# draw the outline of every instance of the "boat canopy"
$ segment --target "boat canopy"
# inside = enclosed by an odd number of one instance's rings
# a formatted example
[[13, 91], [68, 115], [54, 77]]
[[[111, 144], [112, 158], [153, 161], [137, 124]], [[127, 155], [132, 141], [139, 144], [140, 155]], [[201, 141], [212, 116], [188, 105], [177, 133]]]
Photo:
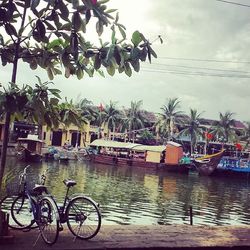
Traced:
[[159, 152], [163, 152], [166, 148], [166, 146], [162, 145], [158, 146], [142, 145], [138, 145], [132, 148], [134, 149], [132, 150], [137, 151], [144, 151]]
[[131, 149], [136, 146], [141, 145], [141, 144], [130, 143], [114, 141], [101, 139], [97, 139], [93, 141], [90, 145], [91, 146], [107, 147], [114, 148], [118, 148]]
[[38, 142], [42, 143], [43, 141], [37, 138], [39, 137], [36, 135], [28, 135], [28, 137], [26, 138], [18, 138], [17, 140], [21, 142], [25, 142], [29, 141]]
[[115, 148], [119, 148], [128, 149], [136, 151], [139, 151], [146, 152], [144, 151], [160, 152], [164, 151], [166, 148], [167, 147], [163, 145], [157, 146], [144, 145], [140, 144], [123, 142], [113, 141], [101, 139], [96, 139], [89, 145], [92, 146], [106, 147]]

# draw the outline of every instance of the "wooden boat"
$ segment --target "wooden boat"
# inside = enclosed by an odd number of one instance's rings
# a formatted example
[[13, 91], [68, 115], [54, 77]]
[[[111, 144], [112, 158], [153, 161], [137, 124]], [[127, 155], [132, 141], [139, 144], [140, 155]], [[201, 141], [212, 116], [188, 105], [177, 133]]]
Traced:
[[196, 168], [200, 175], [203, 175], [208, 176], [212, 174], [214, 174], [213, 173], [217, 167], [222, 157], [225, 150], [226, 149], [223, 149], [217, 153], [209, 155], [207, 155], [194, 159], [194, 161], [193, 162]]
[[18, 138], [18, 144], [16, 150], [18, 159], [23, 161], [30, 162], [39, 162], [42, 160], [42, 156], [41, 152], [43, 141], [38, 139], [38, 136], [34, 135], [28, 135], [28, 137], [26, 138]]
[[125, 166], [142, 167], [147, 168], [167, 171], [172, 172], [179, 172], [188, 173], [189, 169], [186, 166], [186, 164], [180, 164], [180, 160], [183, 156], [183, 152], [180, 144], [169, 143], [173, 148], [177, 146], [180, 149], [174, 152], [164, 145], [156, 146], [138, 144], [113, 141], [103, 140], [98, 139], [94, 141], [90, 144], [91, 147], [95, 147], [98, 149], [96, 154], [91, 154], [91, 160], [97, 163], [120, 166]]

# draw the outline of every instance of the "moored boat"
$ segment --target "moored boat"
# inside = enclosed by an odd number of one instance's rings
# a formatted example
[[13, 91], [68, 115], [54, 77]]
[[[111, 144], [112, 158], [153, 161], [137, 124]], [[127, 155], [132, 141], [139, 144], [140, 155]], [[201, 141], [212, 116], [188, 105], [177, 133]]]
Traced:
[[28, 135], [28, 137], [26, 138], [18, 138], [18, 144], [16, 150], [18, 159], [27, 162], [40, 162], [42, 159], [41, 149], [42, 147], [43, 141], [39, 139], [37, 135]]
[[233, 157], [223, 156], [214, 173], [215, 176], [230, 177], [250, 178], [250, 160], [249, 158]]
[[195, 158], [193, 162], [199, 174], [202, 175], [208, 176], [213, 174], [213, 173], [216, 169], [225, 151], [225, 149], [223, 149], [217, 153], [209, 155], [205, 155], [201, 157], [197, 158]]
[[172, 172], [179, 172], [188, 173], [189, 168], [187, 168], [185, 164], [179, 163], [183, 156], [183, 151], [181, 145], [173, 142], [168, 142], [167, 146], [163, 145], [157, 146], [145, 145], [139, 144], [113, 141], [97, 139], [89, 145], [98, 149], [96, 154], [92, 154], [91, 158], [94, 162], [111, 165], [124, 166], [128, 166], [141, 167], [160, 170], [164, 170]]

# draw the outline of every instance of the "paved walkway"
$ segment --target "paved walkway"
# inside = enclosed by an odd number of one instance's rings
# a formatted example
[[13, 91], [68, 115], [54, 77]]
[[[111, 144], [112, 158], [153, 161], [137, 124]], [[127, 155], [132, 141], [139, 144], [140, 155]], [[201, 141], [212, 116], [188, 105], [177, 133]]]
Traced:
[[73, 237], [67, 229], [60, 233], [57, 243], [52, 246], [47, 246], [40, 237], [35, 246], [34, 245], [39, 231], [24, 232], [16, 231], [10, 231], [10, 234], [14, 236], [12, 240], [8, 243], [1, 243], [0, 250], [6, 250], [47, 249], [74, 250], [87, 249], [91, 250], [96, 249], [131, 249], [211, 249], [250, 249], [250, 226], [242, 226], [234, 227], [230, 226], [226, 227], [219, 226], [215, 227], [201, 226], [177, 225], [173, 225], [169, 226], [103, 226], [96, 237], [88, 241], [77, 240], [73, 242]]

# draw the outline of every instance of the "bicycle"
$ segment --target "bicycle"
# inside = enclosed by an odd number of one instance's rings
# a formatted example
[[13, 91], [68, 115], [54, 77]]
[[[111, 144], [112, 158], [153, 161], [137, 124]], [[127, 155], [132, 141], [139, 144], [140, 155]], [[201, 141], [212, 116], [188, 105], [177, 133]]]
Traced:
[[[87, 240], [92, 238], [97, 235], [100, 229], [101, 225], [101, 213], [99, 209], [99, 204], [89, 197], [85, 196], [82, 194], [75, 194], [69, 197], [69, 189], [77, 184], [74, 180], [64, 180], [63, 182], [67, 188], [63, 203], [63, 206], [58, 206], [53, 196], [49, 196], [51, 202], [54, 206], [59, 217], [60, 226], [56, 228], [59, 231], [63, 230], [62, 225], [63, 223], [67, 223], [68, 228], [75, 237], [75, 239], [78, 238]], [[23, 229], [32, 229], [32, 227], [37, 220], [32, 219], [28, 220], [28, 223], [20, 213], [23, 212], [23, 214], [31, 212], [28, 208], [28, 206], [23, 206], [24, 202], [30, 204], [30, 200], [29, 197], [22, 194], [14, 200], [13, 204], [12, 202], [11, 214], [15, 222]], [[47, 188], [43, 185], [38, 185], [32, 190], [39, 193], [36, 195], [41, 195], [41, 193], [45, 193], [48, 199], [48, 192]], [[46, 174], [42, 175], [42, 181], [44, 185], [46, 178]], [[42, 237], [43, 237], [42, 231], [41, 233]]]
[[[0, 204], [0, 210], [10, 215], [11, 215], [11, 208], [12, 204], [17, 197], [21, 194], [25, 193], [27, 188], [26, 174], [27, 170], [30, 166], [31, 165], [27, 165], [21, 173], [18, 178], [19, 179], [18, 184], [18, 188], [15, 188], [14, 192], [13, 190], [14, 188], [12, 187], [10, 192], [5, 197], [1, 199]], [[8, 226], [12, 229], [22, 229], [26, 227], [28, 226], [21, 223], [17, 223], [13, 220], [12, 216], [9, 216], [9, 218], [10, 222]], [[41, 175], [40, 181], [40, 185], [44, 185], [45, 181], [45, 173]], [[26, 216], [27, 217], [31, 216], [31, 213], [27, 213]], [[29, 221], [31, 220], [27, 219], [25, 220]]]
[[44, 241], [49, 245], [55, 244], [59, 234], [59, 218], [57, 206], [52, 198], [49, 194], [46, 187], [43, 185], [45, 182], [46, 176], [42, 174], [42, 180], [40, 185], [35, 185], [32, 191], [28, 191], [26, 178], [27, 176], [27, 169], [31, 166], [27, 165], [20, 177], [20, 182], [23, 183], [23, 189], [19, 194], [14, 200], [11, 206], [11, 217], [19, 227], [19, 229], [30, 230], [35, 227], [38, 227], [41, 235]]
[[82, 194], [75, 194], [70, 197], [68, 196], [70, 188], [76, 185], [76, 182], [73, 180], [64, 180], [63, 182], [67, 188], [66, 193], [64, 199], [63, 206], [58, 206], [59, 216], [61, 224], [66, 223], [68, 227], [71, 232], [76, 238], [83, 239], [87, 240], [92, 238], [97, 235], [100, 229], [101, 225], [101, 213], [99, 209], [99, 204], [89, 197]]

